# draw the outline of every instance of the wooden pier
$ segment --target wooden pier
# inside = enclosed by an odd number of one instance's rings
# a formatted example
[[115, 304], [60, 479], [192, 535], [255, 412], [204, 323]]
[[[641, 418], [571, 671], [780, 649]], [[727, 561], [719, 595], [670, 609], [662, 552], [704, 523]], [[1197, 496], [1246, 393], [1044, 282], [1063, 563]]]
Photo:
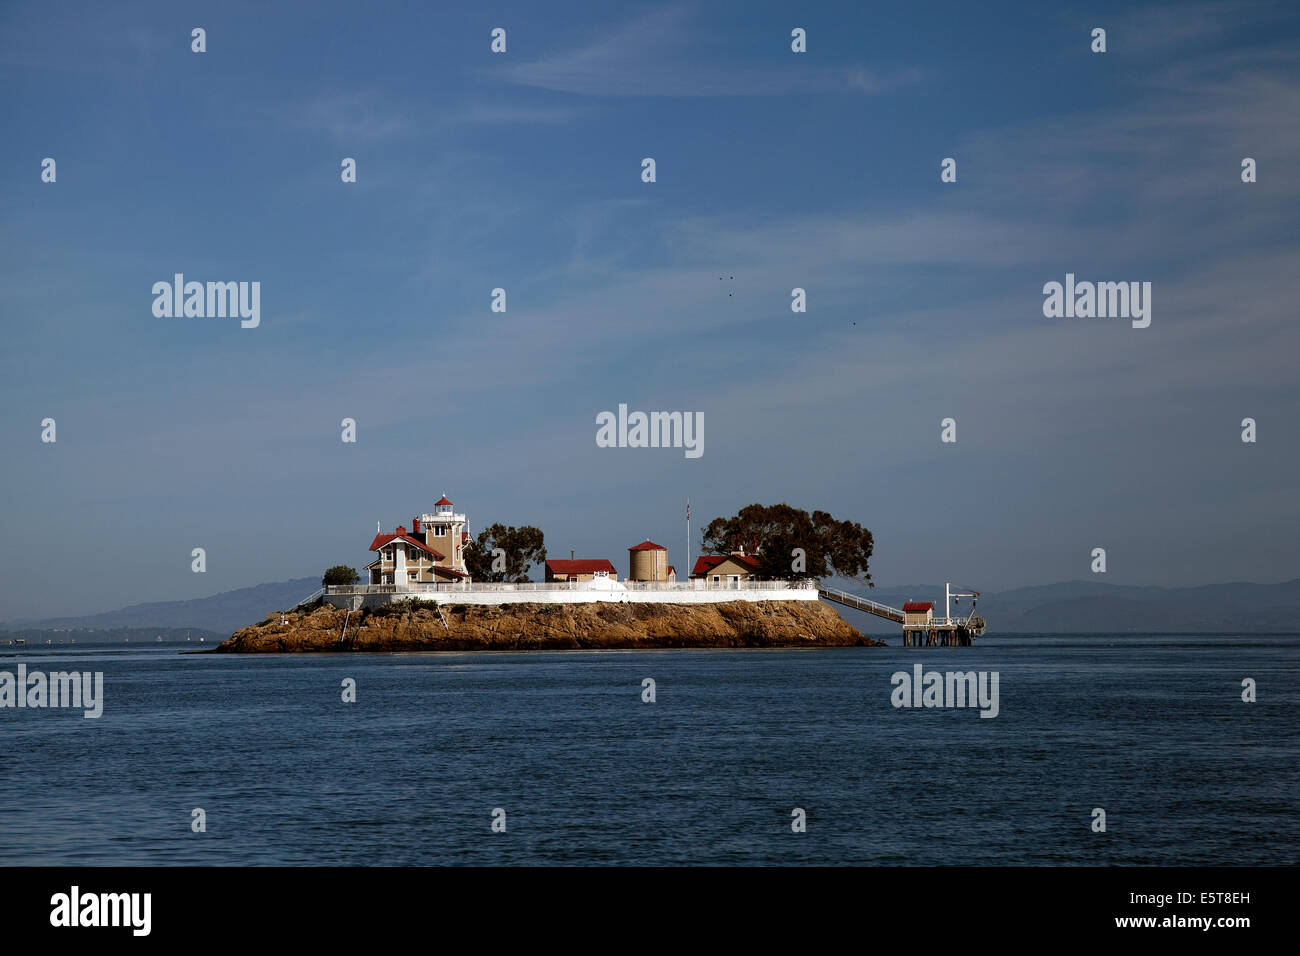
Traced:
[[962, 624], [937, 623], [925, 629], [904, 628], [903, 633], [904, 646], [972, 646], [973, 636], [970, 630]]

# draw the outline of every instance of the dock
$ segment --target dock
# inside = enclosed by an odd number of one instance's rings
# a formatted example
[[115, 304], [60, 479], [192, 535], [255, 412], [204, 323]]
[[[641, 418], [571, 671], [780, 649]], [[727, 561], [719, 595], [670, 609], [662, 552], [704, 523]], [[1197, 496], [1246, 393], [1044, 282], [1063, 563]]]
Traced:
[[[948, 583], [945, 587], [945, 614], [941, 617], [935, 616], [932, 602], [906, 602], [902, 608], [896, 608], [867, 599], [861, 596], [830, 587], [818, 586], [818, 596], [827, 600], [880, 617], [901, 625], [904, 646], [971, 646], [974, 638], [985, 633], [986, 622], [975, 610], [979, 592], [957, 592]], [[959, 602], [962, 597], [971, 597], [971, 613], [965, 617], [952, 615], [950, 609], [954, 598]]]

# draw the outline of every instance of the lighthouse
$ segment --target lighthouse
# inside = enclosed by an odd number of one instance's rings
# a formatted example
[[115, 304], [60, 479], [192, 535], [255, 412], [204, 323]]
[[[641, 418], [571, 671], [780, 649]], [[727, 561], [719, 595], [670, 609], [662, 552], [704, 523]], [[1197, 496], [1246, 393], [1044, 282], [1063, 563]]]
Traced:
[[465, 572], [463, 549], [468, 540], [468, 522], [465, 514], [457, 512], [453, 504], [444, 494], [435, 504], [433, 512], [420, 515], [418, 530], [423, 530], [426, 543], [448, 557], [451, 568]]

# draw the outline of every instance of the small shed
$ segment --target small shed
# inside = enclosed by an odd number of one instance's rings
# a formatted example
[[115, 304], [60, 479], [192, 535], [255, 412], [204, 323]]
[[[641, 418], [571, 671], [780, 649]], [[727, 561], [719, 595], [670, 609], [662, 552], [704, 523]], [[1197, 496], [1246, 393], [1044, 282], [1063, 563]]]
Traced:
[[907, 602], [903, 604], [904, 622], [904, 628], [913, 626], [920, 627], [927, 627], [933, 623], [933, 602]]

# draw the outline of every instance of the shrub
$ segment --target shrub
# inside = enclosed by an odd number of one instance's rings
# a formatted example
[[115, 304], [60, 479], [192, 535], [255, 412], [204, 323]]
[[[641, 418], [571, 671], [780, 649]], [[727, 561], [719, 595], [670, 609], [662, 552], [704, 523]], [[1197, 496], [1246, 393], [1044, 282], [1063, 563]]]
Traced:
[[347, 585], [353, 585], [359, 582], [358, 572], [352, 567], [340, 565], [329, 568], [324, 574], [322, 580], [322, 586]]
[[426, 606], [427, 603], [414, 598], [405, 598], [381, 605], [370, 612], [377, 617], [385, 617], [397, 615], [404, 615]]

